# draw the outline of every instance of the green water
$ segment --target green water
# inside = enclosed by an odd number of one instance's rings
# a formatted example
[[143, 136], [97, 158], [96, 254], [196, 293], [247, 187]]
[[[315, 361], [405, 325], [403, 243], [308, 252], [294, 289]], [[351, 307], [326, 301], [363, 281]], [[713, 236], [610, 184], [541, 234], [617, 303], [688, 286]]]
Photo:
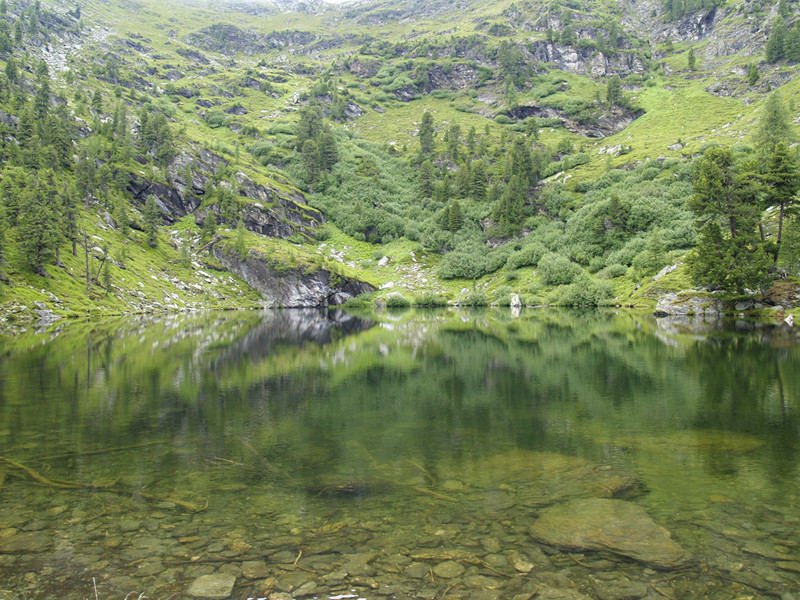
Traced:
[[[228, 576], [232, 598], [302, 597], [515, 599], [544, 598], [800, 598], [800, 339], [796, 330], [776, 325], [674, 323], [627, 312], [503, 311], [450, 311], [390, 313], [373, 322], [342, 314], [305, 311], [223, 313], [75, 324], [0, 340], [0, 600], [31, 598], [90, 599], [138, 598], [191, 598], [204, 575]], [[530, 530], [545, 511], [588, 498], [612, 498], [639, 507], [687, 553], [680, 565], [665, 566], [611, 549], [568, 548], [535, 540]]]

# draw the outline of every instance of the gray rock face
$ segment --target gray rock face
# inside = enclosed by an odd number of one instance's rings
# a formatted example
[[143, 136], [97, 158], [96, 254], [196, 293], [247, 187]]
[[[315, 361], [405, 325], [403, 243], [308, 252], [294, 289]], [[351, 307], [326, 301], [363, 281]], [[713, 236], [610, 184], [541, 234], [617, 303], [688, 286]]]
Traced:
[[192, 582], [187, 591], [188, 595], [198, 598], [215, 599], [223, 600], [230, 597], [235, 583], [235, 576], [226, 574], [217, 573], [201, 576]]
[[656, 568], [672, 568], [684, 563], [687, 557], [683, 548], [672, 540], [668, 531], [655, 523], [641, 506], [625, 501], [609, 499], [578, 499], [542, 510], [539, 518], [532, 526], [530, 532], [534, 539], [549, 545], [568, 550], [583, 551], [604, 551], [630, 558]]
[[313, 272], [294, 270], [279, 272], [275, 265], [270, 263], [264, 254], [252, 250], [243, 261], [234, 253], [215, 246], [214, 254], [228, 270], [238, 275], [261, 294], [267, 308], [289, 307], [294, 308], [308, 308], [342, 304], [349, 299], [363, 293], [374, 291], [373, 287], [366, 283], [332, 275], [329, 271], [321, 269]]
[[716, 298], [692, 295], [691, 293], [683, 292], [666, 294], [659, 299], [654, 314], [657, 316], [682, 316], [693, 315], [718, 316], [724, 314], [724, 307], [722, 301]]

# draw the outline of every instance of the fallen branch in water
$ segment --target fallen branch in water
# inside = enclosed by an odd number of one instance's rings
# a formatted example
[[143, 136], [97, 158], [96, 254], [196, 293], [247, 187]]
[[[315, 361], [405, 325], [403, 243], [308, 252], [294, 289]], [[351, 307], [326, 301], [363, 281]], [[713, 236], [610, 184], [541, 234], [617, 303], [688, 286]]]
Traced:
[[[22, 464], [1, 456], [0, 461], [24, 472], [37, 483], [51, 488], [76, 490], [85, 489], [94, 489], [126, 495], [136, 495], [135, 491], [115, 487], [119, 480], [118, 479], [106, 484], [101, 484], [91, 483], [87, 484], [69, 481], [48, 479], [35, 470]], [[138, 493], [139, 496], [147, 500], [158, 502], [170, 502], [187, 510], [194, 512], [199, 512], [205, 510], [208, 506], [208, 499], [205, 506], [201, 507], [192, 503], [170, 497], [165, 497], [142, 493]]]
[[35, 481], [44, 485], [60, 489], [109, 489], [116, 484], [118, 480], [105, 484], [85, 484], [77, 482], [54, 480], [48, 479], [33, 469], [24, 465], [4, 457], [0, 456], [0, 460], [13, 467], [23, 471]]
[[412, 489], [420, 493], [426, 494], [438, 499], [456, 503], [458, 503], [457, 499], [447, 495], [424, 488], [417, 486], [412, 486]]
[[37, 457], [36, 460], [53, 460], [77, 457], [78, 456], [86, 456], [110, 453], [146, 447], [156, 445], [166, 444], [168, 442], [162, 441], [151, 442], [126, 446], [101, 449], [92, 451], [78, 452], [71, 452], [59, 455], [54, 455], [41, 457]]
[[432, 485], [436, 485], [436, 480], [430, 473], [428, 470], [418, 463], [410, 459], [406, 459], [409, 463], [419, 469], [429, 481]]

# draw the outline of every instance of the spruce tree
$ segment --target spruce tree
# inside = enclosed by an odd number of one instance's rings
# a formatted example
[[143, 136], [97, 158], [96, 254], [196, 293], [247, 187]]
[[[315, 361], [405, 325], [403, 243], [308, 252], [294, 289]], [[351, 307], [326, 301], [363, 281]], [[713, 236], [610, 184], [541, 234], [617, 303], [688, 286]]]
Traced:
[[758, 69], [754, 62], [749, 64], [748, 71], [748, 82], [751, 87], [755, 85], [760, 78], [760, 74]]
[[435, 171], [432, 162], [429, 160], [425, 160], [420, 166], [418, 178], [418, 198], [430, 198], [433, 194], [435, 183]]
[[322, 170], [329, 171], [335, 166], [339, 159], [338, 148], [335, 137], [332, 131], [329, 129], [320, 134], [318, 141], [319, 165]]
[[45, 265], [55, 257], [56, 249], [61, 237], [58, 216], [53, 198], [56, 194], [52, 181], [53, 171], [39, 172], [35, 183], [26, 189], [20, 200], [19, 225], [17, 235], [22, 253], [31, 269], [38, 275], [49, 276], [44, 269]]
[[689, 51], [687, 58], [687, 64], [688, 68], [692, 71], [696, 69], [696, 57], [693, 49], [692, 47]]
[[774, 63], [784, 58], [786, 34], [786, 29], [782, 17], [777, 17], [774, 23], [766, 45], [766, 61], [770, 63]]
[[144, 226], [143, 228], [146, 235], [147, 244], [152, 248], [158, 247], [158, 229], [161, 222], [161, 212], [157, 206], [156, 197], [152, 194], [147, 197], [143, 213]]
[[418, 134], [420, 145], [420, 153], [422, 157], [427, 157], [433, 153], [435, 144], [434, 135], [434, 122], [432, 114], [426, 110], [423, 115]]
[[463, 214], [457, 199], [451, 205], [448, 212], [448, 229], [452, 232], [458, 231], [463, 226]]
[[206, 216], [201, 232], [201, 243], [205, 244], [211, 240], [216, 233], [217, 221], [215, 211], [209, 210]]
[[472, 165], [472, 198], [476, 201], [482, 201], [486, 200], [488, 181], [485, 163], [481, 160], [476, 160]]
[[789, 151], [785, 143], [780, 141], [777, 145], [771, 158], [767, 178], [770, 190], [769, 197], [770, 204], [779, 206], [779, 213], [778, 230], [774, 253], [774, 262], [777, 262], [782, 239], [784, 220], [787, 209], [791, 209], [798, 204], [797, 194], [800, 189], [800, 174], [796, 158]]
[[784, 56], [787, 61], [794, 63], [800, 62], [800, 21], [797, 21], [790, 31], [787, 33], [784, 48]]
[[616, 74], [609, 79], [607, 85], [606, 94], [606, 98], [609, 105], [620, 105], [623, 97], [620, 79]]
[[783, 101], [780, 91], [776, 90], [766, 100], [758, 129], [755, 136], [756, 145], [763, 156], [769, 156], [773, 154], [777, 145], [782, 142], [791, 143], [796, 139], [792, 128], [788, 111]]

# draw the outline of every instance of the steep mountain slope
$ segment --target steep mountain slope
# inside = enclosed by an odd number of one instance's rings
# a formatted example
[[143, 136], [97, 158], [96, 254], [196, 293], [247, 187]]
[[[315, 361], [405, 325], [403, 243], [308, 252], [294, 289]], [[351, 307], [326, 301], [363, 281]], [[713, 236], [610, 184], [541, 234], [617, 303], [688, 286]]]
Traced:
[[[779, 87], [791, 107], [799, 90], [792, 57], [764, 61], [769, 34], [783, 26], [788, 49], [796, 15], [794, 3], [766, 6], [751, 1], [665, 5], [651, 0], [419, 2], [400, 0], [333, 5], [320, 2], [162, 2], [116, 0], [81, 4], [17, 2], [5, 8], [0, 44], [6, 66], [0, 98], [5, 145], [3, 179], [5, 283], [0, 289], [8, 306], [46, 301], [71, 281], [79, 281], [57, 313], [162, 309], [163, 305], [131, 301], [146, 277], [125, 278], [125, 262], [112, 256], [135, 243], [146, 266], [181, 282], [166, 292], [186, 301], [182, 290], [213, 269], [245, 273], [235, 265], [255, 260], [278, 281], [303, 273], [326, 273], [313, 295], [291, 296], [299, 303], [340, 302], [371, 287], [347, 283], [351, 278], [408, 295], [435, 294], [457, 301], [473, 289], [502, 303], [513, 290], [534, 301], [558, 302], [565, 291], [543, 275], [542, 256], [559, 255], [601, 289], [599, 300], [638, 303], [653, 284], [631, 291], [692, 247], [695, 239], [685, 200], [691, 193], [691, 175], [682, 164], [713, 144], [738, 144], [742, 156], [748, 155], [767, 93]], [[13, 167], [53, 181], [61, 203], [77, 206], [66, 235], [51, 235], [41, 265], [26, 252], [17, 200], [45, 186], [16, 183]], [[674, 210], [614, 227], [602, 213], [640, 181], [652, 181], [652, 197], [674, 194]], [[26, 109], [43, 119], [60, 119], [69, 140], [58, 163], [26, 157], [36, 148], [59, 147], [43, 130], [28, 135]], [[169, 241], [149, 250], [144, 209], [152, 196]], [[421, 151], [423, 113], [433, 116], [432, 149]], [[63, 259], [69, 244], [87, 246], [83, 261], [76, 250], [61, 270], [42, 265]], [[602, 227], [599, 241], [588, 243], [586, 213]], [[624, 214], [647, 213], [638, 197], [623, 200]], [[637, 171], [600, 183], [603, 172], [638, 166]], [[286, 304], [261, 292], [263, 304]], [[523, 168], [526, 184], [513, 181]], [[221, 305], [212, 297], [199, 304]]]

